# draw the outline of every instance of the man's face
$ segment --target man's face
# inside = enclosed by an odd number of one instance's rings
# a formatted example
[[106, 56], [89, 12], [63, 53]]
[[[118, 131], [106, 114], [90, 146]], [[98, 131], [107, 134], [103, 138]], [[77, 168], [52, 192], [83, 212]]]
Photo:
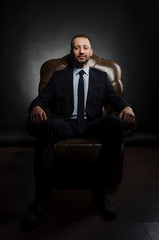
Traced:
[[75, 38], [73, 41], [73, 49], [71, 50], [71, 54], [73, 55], [75, 62], [76, 65], [80, 67], [86, 67], [88, 64], [88, 62], [93, 53], [93, 51], [91, 47], [91, 45], [88, 39], [83, 37]]

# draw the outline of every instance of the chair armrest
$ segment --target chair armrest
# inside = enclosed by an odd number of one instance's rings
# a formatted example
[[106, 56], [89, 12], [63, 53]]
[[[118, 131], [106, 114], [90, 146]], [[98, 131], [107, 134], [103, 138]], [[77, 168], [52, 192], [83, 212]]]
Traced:
[[[124, 134], [124, 139], [126, 137], [130, 137], [134, 135], [135, 134], [137, 127], [137, 123], [135, 119], [135, 122], [131, 124], [127, 125], [125, 125]], [[119, 113], [115, 111], [112, 109], [111, 108], [110, 115], [114, 115], [119, 116]]]

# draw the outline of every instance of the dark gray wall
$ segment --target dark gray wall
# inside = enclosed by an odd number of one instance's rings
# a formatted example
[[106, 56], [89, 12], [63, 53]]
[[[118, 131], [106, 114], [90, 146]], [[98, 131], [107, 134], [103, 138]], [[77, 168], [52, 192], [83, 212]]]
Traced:
[[105, 1], [56, 1], [33, 1], [12, 1], [4, 3], [1, 12], [1, 73], [0, 94], [1, 98], [0, 105], [1, 113], [0, 122], [0, 126], [23, 124], [27, 115], [27, 110], [31, 101], [37, 94], [37, 88], [39, 80], [39, 70], [42, 63], [51, 58], [61, 57], [68, 53], [70, 49], [70, 40], [76, 33], [86, 33], [92, 38], [94, 51], [95, 55], [114, 60], [120, 64], [123, 74], [123, 80], [125, 88], [125, 97], [130, 103], [134, 104], [137, 110], [137, 117], [139, 129], [146, 131], [150, 130], [154, 131], [158, 130], [158, 111], [157, 107], [159, 82], [157, 78], [157, 62], [154, 61], [157, 54], [158, 8], [158, 1], [151, 0], [149, 1]]

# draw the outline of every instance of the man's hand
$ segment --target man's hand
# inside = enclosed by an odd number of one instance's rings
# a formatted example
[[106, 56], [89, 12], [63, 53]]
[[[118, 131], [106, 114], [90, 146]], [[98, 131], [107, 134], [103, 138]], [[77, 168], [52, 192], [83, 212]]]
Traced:
[[42, 121], [47, 119], [46, 113], [44, 111], [40, 106], [37, 106], [33, 107], [33, 108], [30, 114], [31, 122], [35, 124], [38, 124], [42, 122]]
[[124, 108], [121, 112], [119, 116], [119, 117], [123, 119], [124, 123], [128, 125], [128, 124], [132, 124], [135, 120], [135, 115], [131, 107], [128, 106]]

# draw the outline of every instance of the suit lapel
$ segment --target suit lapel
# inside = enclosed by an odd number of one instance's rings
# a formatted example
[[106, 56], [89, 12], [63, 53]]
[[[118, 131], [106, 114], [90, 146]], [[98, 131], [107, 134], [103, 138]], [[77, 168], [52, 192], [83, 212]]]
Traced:
[[87, 99], [87, 105], [89, 105], [89, 104], [90, 99], [94, 96], [95, 92], [94, 94], [94, 89], [97, 89], [95, 88], [96, 84], [96, 76], [95, 76], [93, 71], [92, 71], [90, 67], [89, 76], [89, 85]]
[[[70, 99], [71, 101], [72, 106], [74, 106], [73, 91], [73, 69], [71, 69], [69, 68], [67, 73], [66, 76], [66, 82], [65, 80], [66, 87], [67, 91], [68, 89]], [[62, 93], [65, 94], [67, 93]]]

